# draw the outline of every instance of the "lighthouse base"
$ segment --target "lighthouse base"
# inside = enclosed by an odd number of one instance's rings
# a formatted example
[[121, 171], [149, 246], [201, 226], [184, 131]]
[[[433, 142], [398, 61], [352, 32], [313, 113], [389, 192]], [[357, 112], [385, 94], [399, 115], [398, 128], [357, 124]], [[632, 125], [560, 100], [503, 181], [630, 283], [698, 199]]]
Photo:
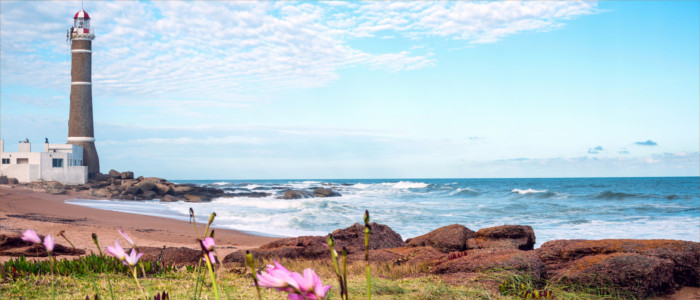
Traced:
[[68, 144], [71, 144], [83, 147], [83, 165], [88, 167], [88, 178], [93, 179], [96, 173], [100, 173], [99, 159], [94, 142], [87, 142], [71, 141], [69, 137]]

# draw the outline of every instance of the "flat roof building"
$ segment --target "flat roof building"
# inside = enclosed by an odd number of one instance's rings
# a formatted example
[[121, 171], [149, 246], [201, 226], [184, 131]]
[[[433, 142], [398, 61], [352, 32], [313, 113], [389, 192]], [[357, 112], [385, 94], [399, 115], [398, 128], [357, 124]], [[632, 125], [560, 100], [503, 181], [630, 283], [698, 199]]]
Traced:
[[10, 178], [16, 178], [19, 182], [24, 183], [36, 181], [55, 181], [65, 184], [85, 184], [88, 179], [88, 167], [83, 165], [83, 147], [71, 144], [54, 144], [44, 143], [44, 152], [31, 152], [31, 143], [27, 140], [19, 142], [19, 152], [4, 152], [4, 141], [0, 138], [0, 156], [2, 160], [0, 167], [0, 175]]

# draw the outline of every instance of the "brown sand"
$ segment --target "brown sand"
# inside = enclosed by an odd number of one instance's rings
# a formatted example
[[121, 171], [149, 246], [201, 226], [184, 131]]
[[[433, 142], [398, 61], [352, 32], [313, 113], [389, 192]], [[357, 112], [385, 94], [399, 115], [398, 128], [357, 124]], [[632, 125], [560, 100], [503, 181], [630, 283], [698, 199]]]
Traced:
[[[86, 192], [68, 192], [64, 195], [53, 195], [38, 191], [33, 191], [27, 187], [14, 185], [0, 185], [0, 234], [20, 234], [27, 229], [35, 230], [40, 235], [50, 234], [55, 235], [65, 229], [65, 234], [76, 247], [89, 253], [98, 251], [91, 238], [92, 232], [97, 234], [102, 248], [113, 244], [118, 237], [122, 246], [129, 245], [116, 231], [121, 228], [125, 230], [138, 246], [167, 247], [188, 247], [194, 249], [199, 249], [195, 236], [193, 225], [184, 221], [88, 208], [64, 203], [65, 200], [80, 198], [90, 199]], [[271, 241], [276, 238], [257, 236], [234, 230], [216, 229], [217, 252], [223, 257], [234, 250], [254, 248]], [[56, 237], [56, 242], [68, 246], [70, 245], [61, 237]], [[203, 232], [206, 224], [198, 224], [199, 235]], [[10, 257], [0, 256], [0, 262], [8, 261]], [[207, 217], [211, 212], [194, 212]]]

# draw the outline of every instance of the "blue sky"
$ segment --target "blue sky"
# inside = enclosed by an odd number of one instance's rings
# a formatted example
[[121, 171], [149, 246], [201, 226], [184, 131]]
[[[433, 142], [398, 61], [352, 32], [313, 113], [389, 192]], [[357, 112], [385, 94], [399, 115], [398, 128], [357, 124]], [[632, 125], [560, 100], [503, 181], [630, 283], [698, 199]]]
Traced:
[[[93, 98], [96, 140], [102, 171], [131, 170], [138, 174], [178, 179], [509, 177], [699, 176], [700, 54], [698, 1], [406, 2], [179, 2], [100, 1], [83, 3], [97, 36], [93, 43]], [[45, 136], [52, 142], [66, 142], [69, 103], [70, 57], [64, 34], [81, 2], [1, 1], [0, 130], [7, 151], [17, 151], [16, 141], [30, 138], [37, 151]]]

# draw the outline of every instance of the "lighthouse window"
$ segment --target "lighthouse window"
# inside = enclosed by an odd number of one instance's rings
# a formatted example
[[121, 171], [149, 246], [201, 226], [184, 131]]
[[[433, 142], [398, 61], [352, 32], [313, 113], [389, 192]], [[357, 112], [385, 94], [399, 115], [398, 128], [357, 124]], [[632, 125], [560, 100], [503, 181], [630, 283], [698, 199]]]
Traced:
[[78, 27], [83, 27], [83, 22], [85, 21], [81, 18], [78, 19], [79, 23]]
[[10, 164], [10, 159], [8, 158], [2, 158], [2, 164]]
[[58, 168], [62, 168], [63, 166], [63, 159], [61, 158], [56, 158], [52, 159], [52, 167]]

